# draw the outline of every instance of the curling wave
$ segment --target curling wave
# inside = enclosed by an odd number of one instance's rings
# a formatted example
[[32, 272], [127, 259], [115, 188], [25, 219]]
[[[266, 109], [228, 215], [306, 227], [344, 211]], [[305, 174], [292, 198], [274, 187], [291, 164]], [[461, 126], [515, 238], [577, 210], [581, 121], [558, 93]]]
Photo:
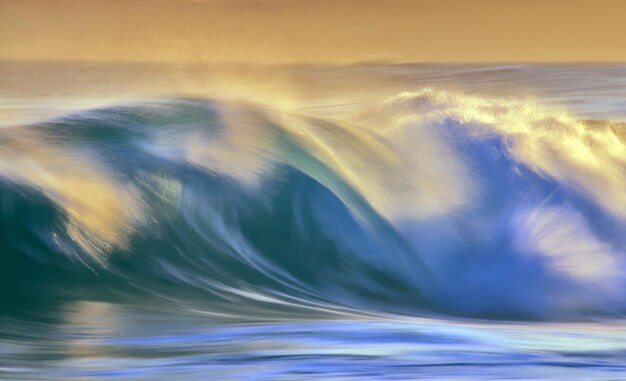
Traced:
[[428, 89], [391, 97], [349, 122], [304, 117], [244, 103], [199, 99], [169, 99], [89, 110], [35, 125], [7, 127], [0, 130], [0, 286], [6, 309], [75, 298], [121, 300], [132, 298], [172, 302], [216, 314], [248, 315], [266, 311], [288, 313], [446, 313], [485, 317], [542, 318], [573, 318], [592, 315], [622, 315], [626, 310], [625, 286], [626, 276], [626, 129], [618, 122], [580, 120], [566, 112], [524, 100], [488, 99]]

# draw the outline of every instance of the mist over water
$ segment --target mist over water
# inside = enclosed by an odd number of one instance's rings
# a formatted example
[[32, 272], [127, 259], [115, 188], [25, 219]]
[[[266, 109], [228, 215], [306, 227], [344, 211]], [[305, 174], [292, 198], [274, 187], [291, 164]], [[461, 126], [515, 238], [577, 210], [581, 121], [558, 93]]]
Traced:
[[354, 379], [503, 379], [514, 372], [520, 379], [618, 379], [626, 370], [623, 318], [626, 311], [626, 131], [626, 69], [613, 65], [361, 65], [343, 66], [225, 67], [2, 62], [0, 80], [7, 90], [0, 100], [3, 118], [0, 130], [0, 360], [0, 377], [11, 379], [119, 378], [124, 379]]

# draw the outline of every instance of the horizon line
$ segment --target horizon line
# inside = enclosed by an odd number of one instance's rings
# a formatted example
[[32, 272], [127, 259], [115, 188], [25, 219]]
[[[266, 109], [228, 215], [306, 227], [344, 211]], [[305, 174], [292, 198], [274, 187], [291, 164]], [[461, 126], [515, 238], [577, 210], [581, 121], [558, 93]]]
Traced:
[[55, 58], [32, 58], [10, 57], [0, 57], [0, 61], [28, 62], [37, 63], [73, 63], [96, 64], [143, 64], [166, 65], [184, 65], [225, 66], [231, 65], [236, 66], [266, 66], [270, 67], [283, 66], [346, 66], [369, 65], [394, 65], [398, 66], [411, 65], [447, 65], [451, 66], [474, 65], [530, 65], [597, 64], [626, 65], [626, 60], [598, 60], [594, 59], [586, 60], [549, 60], [545, 61], [535, 60], [522, 60], [466, 61], [411, 61], [375, 60], [360, 60], [345, 62], [321, 61], [263, 62], [241, 61], [205, 61], [201, 60], [195, 61], [191, 60], [181, 61], [159, 60], [110, 60]]

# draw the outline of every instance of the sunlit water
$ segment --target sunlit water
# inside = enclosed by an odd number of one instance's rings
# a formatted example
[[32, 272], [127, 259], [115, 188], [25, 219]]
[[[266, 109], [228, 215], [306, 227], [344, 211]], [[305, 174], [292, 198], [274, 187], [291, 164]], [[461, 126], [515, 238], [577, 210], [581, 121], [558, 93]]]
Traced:
[[620, 380], [626, 378], [626, 206], [626, 67], [618, 65], [508, 65], [486, 66], [389, 65], [262, 67], [224, 66], [220, 67], [16, 62], [0, 62], [0, 282], [0, 379], [209, 379], [213, 380], [480, 379], [529, 379]]

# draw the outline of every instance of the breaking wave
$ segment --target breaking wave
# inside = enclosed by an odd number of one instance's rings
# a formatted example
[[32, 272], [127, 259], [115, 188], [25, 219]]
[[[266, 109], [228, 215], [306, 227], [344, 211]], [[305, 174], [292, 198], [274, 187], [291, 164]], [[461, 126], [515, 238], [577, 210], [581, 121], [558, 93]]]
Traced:
[[350, 120], [323, 120], [250, 104], [202, 99], [170, 99], [115, 106], [76, 113], [34, 125], [0, 128], [0, 286], [5, 309], [26, 308], [68, 299], [144, 300], [148, 303], [168, 303], [208, 313], [246, 316], [268, 314], [392, 313], [410, 315], [440, 313], [491, 318], [567, 319], [603, 315], [622, 315], [626, 310], [624, 257], [626, 253], [626, 128], [618, 122], [580, 120], [566, 112], [524, 100], [490, 99], [427, 89], [390, 98]]

